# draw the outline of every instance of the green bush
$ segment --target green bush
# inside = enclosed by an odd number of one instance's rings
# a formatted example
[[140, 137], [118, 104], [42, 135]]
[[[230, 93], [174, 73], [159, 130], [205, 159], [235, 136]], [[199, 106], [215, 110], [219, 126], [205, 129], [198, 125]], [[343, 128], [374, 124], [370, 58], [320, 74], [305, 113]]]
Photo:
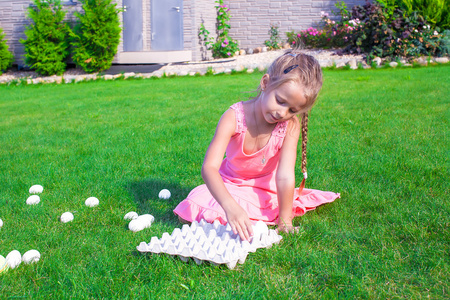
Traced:
[[3, 35], [3, 31], [0, 27], [0, 76], [2, 73], [2, 71], [7, 69], [7, 68], [11, 67], [13, 61], [13, 57], [12, 53], [8, 50], [8, 45], [6, 44], [6, 40], [4, 39], [5, 35], [4, 33]]
[[354, 6], [351, 13], [351, 18], [360, 20], [362, 25], [356, 30], [348, 34], [347, 38], [350, 43], [345, 50], [351, 53], [365, 53], [369, 54], [369, 58], [376, 56], [383, 57], [405, 57], [425, 55], [438, 55], [442, 54], [442, 34], [439, 34], [438, 30], [431, 27], [421, 15], [416, 12], [409, 14], [396, 7], [386, 7], [382, 4], [376, 2], [372, 3], [368, 3], [363, 6]]
[[398, 7], [408, 15], [414, 14], [414, 12], [424, 17], [426, 21], [430, 24], [433, 30], [437, 28], [443, 30], [450, 29], [450, 5], [449, 0], [374, 0], [384, 6], [387, 10], [392, 12]]
[[64, 21], [65, 13], [62, 9], [60, 0], [33, 0], [34, 5], [28, 8], [28, 17], [34, 22], [27, 26], [25, 32], [27, 39], [19, 41], [25, 45], [25, 63], [42, 75], [49, 75], [60, 74], [64, 72], [66, 67], [65, 60], [69, 53], [68, 49], [69, 45], [67, 39], [69, 27]]
[[73, 59], [75, 63], [88, 73], [99, 72], [110, 68], [118, 47], [120, 40], [121, 27], [119, 21], [119, 11], [111, 0], [82, 0], [84, 13], [74, 13], [78, 17], [78, 21], [72, 33]]
[[400, 2], [399, 5], [401, 7], [409, 14], [416, 12], [423, 16], [432, 27], [437, 27], [441, 29], [450, 29], [450, 4], [449, 0], [397, 0]]

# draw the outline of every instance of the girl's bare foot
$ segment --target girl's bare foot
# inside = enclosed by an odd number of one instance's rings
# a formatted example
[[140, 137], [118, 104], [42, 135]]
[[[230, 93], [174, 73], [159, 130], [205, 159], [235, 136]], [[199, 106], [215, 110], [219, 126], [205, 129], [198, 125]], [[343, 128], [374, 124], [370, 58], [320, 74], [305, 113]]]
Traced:
[[178, 217], [179, 221], [183, 224], [190, 224], [192, 223], [184, 219], [179, 216]]
[[299, 233], [300, 229], [300, 227], [295, 227], [291, 225], [292, 226], [283, 225], [279, 225], [277, 229], [276, 230], [277, 233], [282, 233], [280, 232], [289, 233]]

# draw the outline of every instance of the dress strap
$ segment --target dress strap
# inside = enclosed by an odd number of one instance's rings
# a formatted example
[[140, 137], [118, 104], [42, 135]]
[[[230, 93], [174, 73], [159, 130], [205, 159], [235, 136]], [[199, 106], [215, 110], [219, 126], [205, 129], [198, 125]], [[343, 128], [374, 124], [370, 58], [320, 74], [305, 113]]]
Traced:
[[283, 122], [278, 122], [275, 128], [274, 129], [272, 134], [282, 138], [284, 138], [286, 134], [288, 122], [290, 121], [285, 121]]
[[243, 106], [242, 102], [238, 102], [229, 107], [235, 111], [236, 121], [236, 128], [235, 132], [237, 133], [241, 133], [246, 131], [245, 117], [244, 115]]

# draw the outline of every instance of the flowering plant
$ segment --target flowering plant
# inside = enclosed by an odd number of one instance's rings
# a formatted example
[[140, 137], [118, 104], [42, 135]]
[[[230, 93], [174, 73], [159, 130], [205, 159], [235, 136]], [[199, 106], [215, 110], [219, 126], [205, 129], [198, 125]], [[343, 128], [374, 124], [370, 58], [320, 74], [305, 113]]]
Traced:
[[239, 50], [238, 43], [229, 36], [229, 29], [231, 28], [229, 24], [230, 18], [229, 9], [227, 5], [223, 4], [223, 0], [219, 0], [215, 2], [219, 4], [216, 6], [217, 12], [217, 23], [216, 25], [217, 37], [215, 42], [213, 42], [213, 38], [209, 36], [209, 30], [208, 32], [202, 23], [200, 27], [199, 35], [202, 39], [207, 49], [212, 50], [213, 58], [225, 58], [234, 56], [235, 52]]
[[337, 22], [329, 18], [329, 14], [322, 11], [321, 14], [320, 30], [312, 27], [298, 32], [288, 32], [287, 34], [289, 43], [294, 47], [319, 48], [340, 48], [348, 45], [348, 39], [347, 35], [356, 30], [358, 30], [361, 24], [359, 19], [351, 19], [350, 15], [346, 9], [345, 3], [340, 5], [340, 3], [336, 5], [341, 8], [340, 12], [334, 14], [340, 14], [341, 20]]
[[279, 31], [278, 29], [279, 27], [275, 24], [271, 24], [270, 27], [269, 32], [270, 38], [264, 42], [264, 45], [268, 47], [270, 50], [277, 49], [281, 49], [282, 46], [281, 45], [282, 41], [279, 35]]

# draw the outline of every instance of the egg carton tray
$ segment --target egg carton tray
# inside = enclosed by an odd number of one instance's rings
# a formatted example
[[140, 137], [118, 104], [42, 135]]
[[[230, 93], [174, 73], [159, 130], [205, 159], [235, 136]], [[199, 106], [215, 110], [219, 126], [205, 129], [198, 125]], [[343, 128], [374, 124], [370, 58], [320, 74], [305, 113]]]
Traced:
[[156, 236], [151, 238], [150, 243], [142, 242], [137, 247], [138, 252], [165, 253], [174, 256], [178, 256], [182, 261], [186, 262], [191, 258], [199, 265], [206, 261], [216, 265], [224, 264], [230, 269], [234, 269], [237, 263], [243, 264], [249, 252], [254, 252], [259, 248], [270, 248], [272, 245], [280, 242], [282, 238], [275, 230], [269, 229], [264, 222], [258, 221], [253, 227], [254, 234], [250, 241], [243, 241], [239, 235], [233, 233], [230, 225], [223, 225], [217, 220], [212, 224], [202, 220], [199, 222], [194, 221], [190, 226], [186, 224], [179, 228], [175, 228], [171, 234], [165, 232], [159, 240]]

